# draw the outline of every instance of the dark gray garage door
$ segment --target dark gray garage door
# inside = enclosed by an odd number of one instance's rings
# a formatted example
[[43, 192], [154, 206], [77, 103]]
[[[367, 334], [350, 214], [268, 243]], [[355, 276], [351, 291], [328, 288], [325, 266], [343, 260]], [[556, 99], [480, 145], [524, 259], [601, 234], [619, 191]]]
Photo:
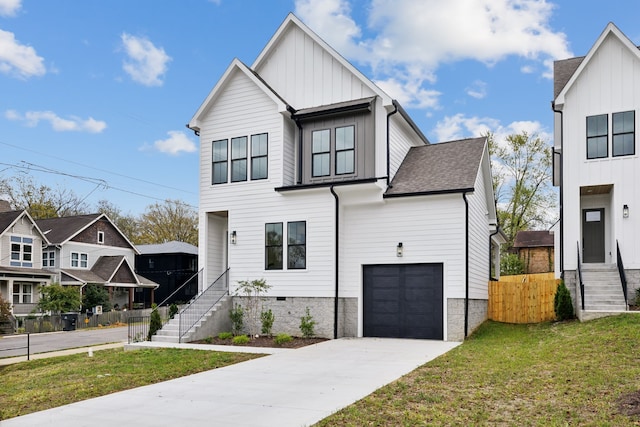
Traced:
[[363, 316], [364, 336], [371, 337], [415, 338], [424, 339], [443, 339], [443, 266], [440, 262], [430, 264], [371, 265], [363, 267], [364, 291], [364, 307]]

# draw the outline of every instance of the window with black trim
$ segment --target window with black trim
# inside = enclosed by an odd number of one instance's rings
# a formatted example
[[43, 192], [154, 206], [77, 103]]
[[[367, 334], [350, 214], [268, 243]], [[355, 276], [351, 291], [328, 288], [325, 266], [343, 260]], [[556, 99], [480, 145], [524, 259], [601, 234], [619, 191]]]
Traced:
[[251, 136], [251, 180], [267, 179], [268, 175], [268, 133], [264, 133]]
[[265, 269], [270, 270], [281, 270], [283, 267], [283, 223], [267, 223], [265, 226]]
[[628, 112], [613, 113], [612, 118], [612, 155], [615, 156], [635, 155], [635, 111], [626, 111]]
[[231, 141], [231, 182], [247, 181], [247, 136], [232, 138]]
[[335, 130], [335, 154], [336, 158], [335, 163], [335, 175], [352, 174], [355, 170], [355, 126], [351, 125], [352, 126], [338, 127]]
[[299, 221], [295, 222], [287, 222], [287, 243], [288, 241], [287, 261], [288, 269], [306, 269], [306, 221]]
[[605, 114], [587, 117], [587, 159], [605, 158], [608, 157], [608, 115]]
[[227, 139], [222, 140], [213, 141], [212, 146], [212, 184], [216, 184], [227, 183], [228, 170], [228, 154]]
[[312, 131], [312, 177], [330, 176], [330, 154], [331, 150], [330, 139], [330, 130], [328, 129]]

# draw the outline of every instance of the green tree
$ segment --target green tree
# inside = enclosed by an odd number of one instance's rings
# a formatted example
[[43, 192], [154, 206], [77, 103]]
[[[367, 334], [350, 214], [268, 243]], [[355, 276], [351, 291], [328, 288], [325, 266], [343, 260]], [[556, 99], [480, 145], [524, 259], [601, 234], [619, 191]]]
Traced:
[[553, 189], [551, 177], [552, 153], [550, 144], [535, 134], [530, 135], [526, 132], [508, 135], [503, 141], [497, 141], [493, 133], [488, 133], [489, 149], [492, 160], [492, 170], [494, 191], [497, 203], [498, 217], [501, 228], [507, 236], [507, 246], [511, 249], [517, 231], [547, 228], [556, 220], [555, 212], [557, 195]]
[[135, 244], [154, 244], [163, 243], [171, 241], [179, 241], [189, 243], [194, 245], [198, 245], [198, 215], [195, 209], [181, 201], [175, 200], [167, 200], [162, 204], [158, 203], [148, 206], [146, 210], [141, 216], [138, 224], [139, 234], [134, 241]]
[[81, 295], [77, 287], [63, 286], [57, 283], [55, 283], [41, 288], [41, 297], [37, 304], [37, 308], [42, 312], [50, 311], [55, 314], [59, 314], [65, 312], [77, 311], [80, 309], [82, 302]]
[[100, 200], [97, 204], [97, 212], [106, 214], [109, 218], [124, 235], [132, 242], [137, 242], [139, 233], [138, 220], [132, 215], [123, 213], [121, 209], [111, 202], [104, 200]]
[[104, 311], [110, 311], [112, 307], [109, 299], [109, 295], [107, 290], [104, 286], [96, 284], [88, 284], [85, 288], [85, 293], [82, 300], [83, 309], [85, 310], [91, 309], [96, 306], [101, 305]]
[[4, 300], [3, 296], [0, 293], [0, 322], [3, 322], [8, 321], [11, 315], [11, 305], [8, 301]]
[[566, 320], [574, 318], [574, 311], [571, 297], [570, 292], [564, 283], [564, 281], [561, 281], [557, 288], [556, 293], [554, 297], [554, 309], [556, 316], [557, 320]]

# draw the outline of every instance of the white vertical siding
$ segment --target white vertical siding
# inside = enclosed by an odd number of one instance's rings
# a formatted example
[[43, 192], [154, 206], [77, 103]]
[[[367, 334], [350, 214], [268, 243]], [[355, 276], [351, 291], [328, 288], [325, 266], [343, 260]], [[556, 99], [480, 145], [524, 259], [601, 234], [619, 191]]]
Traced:
[[[640, 200], [640, 166], [638, 137], [640, 131], [640, 62], [614, 35], [608, 35], [566, 94], [563, 118], [564, 137], [563, 142], [564, 199], [563, 204], [564, 226], [563, 230], [564, 246], [564, 269], [571, 270], [576, 268], [576, 245], [581, 239], [581, 213], [580, 186], [613, 184], [609, 208], [605, 213], [611, 234], [607, 241], [610, 262], [615, 262], [615, 241], [619, 240], [626, 268], [636, 269], [640, 267], [640, 228], [638, 221], [633, 220], [634, 216], [640, 214], [640, 206], [633, 202]], [[612, 123], [612, 113], [635, 110], [636, 154], [632, 156], [612, 157], [611, 147]], [[600, 114], [609, 114], [609, 157], [595, 160], [586, 160], [586, 117]], [[631, 213], [630, 218], [622, 219], [622, 207], [625, 203], [630, 206]]]
[[389, 125], [390, 153], [390, 167], [389, 176], [392, 179], [412, 146], [418, 146], [423, 145], [423, 141], [416, 135], [414, 131], [407, 126], [403, 119], [397, 117], [399, 113], [398, 113], [391, 116]]
[[484, 169], [480, 167], [474, 186], [474, 192], [467, 196], [469, 207], [469, 297], [472, 299], [488, 299], [489, 263], [489, 241], [490, 231], [488, 221], [487, 192], [492, 190], [486, 188], [485, 184], [487, 181], [484, 175]]

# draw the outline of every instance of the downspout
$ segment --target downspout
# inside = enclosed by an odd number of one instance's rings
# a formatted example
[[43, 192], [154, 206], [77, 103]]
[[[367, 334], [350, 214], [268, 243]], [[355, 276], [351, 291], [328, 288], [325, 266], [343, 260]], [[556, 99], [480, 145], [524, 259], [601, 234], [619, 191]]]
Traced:
[[464, 338], [466, 338], [468, 334], [468, 327], [469, 297], [469, 205], [467, 197], [468, 192], [464, 191], [462, 195], [465, 203], [465, 304], [464, 311], [465, 309], [464, 318]]
[[330, 190], [335, 200], [335, 249], [334, 247], [335, 255], [334, 253], [335, 261], [335, 279], [334, 277], [335, 285], [334, 310], [334, 339], [338, 339], [338, 324], [339, 294], [339, 198], [337, 194], [334, 190], [334, 185], [331, 185]]
[[[563, 126], [564, 128], [563, 119], [563, 111], [555, 109], [555, 102], [552, 102], [552, 112], [560, 114], [560, 164], [559, 168], [560, 174], [559, 204], [560, 224], [560, 249], [559, 259], [561, 278], [564, 278], [564, 255], [563, 251], [564, 243], [563, 234], [564, 236], [563, 213], [563, 141], [564, 133]], [[555, 149], [552, 155], [555, 155]]]
[[292, 118], [296, 124], [298, 131], [298, 148], [297, 175], [296, 184], [302, 184], [302, 165], [303, 157], [302, 153], [303, 147], [303, 130], [302, 125], [299, 118], [295, 117], [296, 110], [290, 106], [287, 106], [287, 109], [290, 113]]
[[395, 101], [391, 101], [395, 109], [387, 114], [386, 133], [386, 175], [387, 187], [389, 186], [390, 180], [390, 125], [389, 127], [390, 121], [390, 117], [398, 112], [398, 107]]

